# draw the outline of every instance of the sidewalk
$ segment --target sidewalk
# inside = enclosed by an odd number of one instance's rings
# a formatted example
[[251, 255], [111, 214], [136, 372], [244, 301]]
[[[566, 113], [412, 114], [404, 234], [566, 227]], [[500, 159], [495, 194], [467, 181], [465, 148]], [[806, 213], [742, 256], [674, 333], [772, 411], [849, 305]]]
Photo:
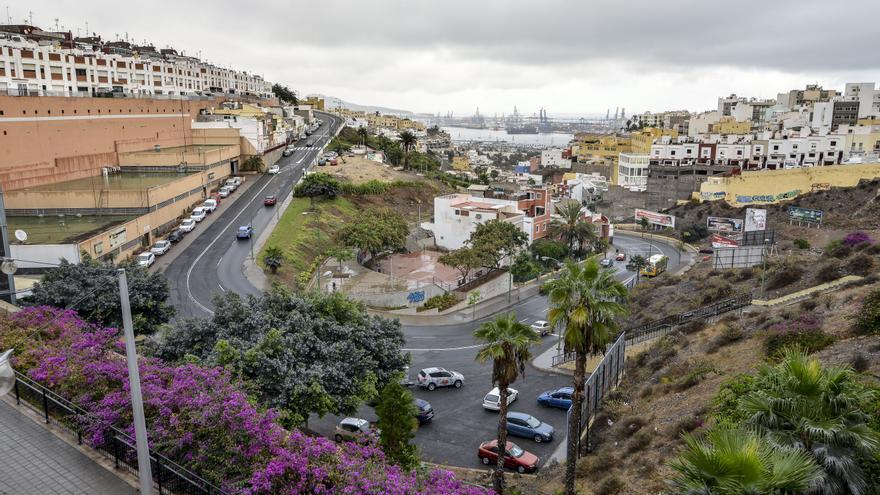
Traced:
[[0, 473], [0, 495], [35, 494], [136, 494], [136, 490], [128, 483], [75, 447], [69, 444], [4, 400], [0, 400]]

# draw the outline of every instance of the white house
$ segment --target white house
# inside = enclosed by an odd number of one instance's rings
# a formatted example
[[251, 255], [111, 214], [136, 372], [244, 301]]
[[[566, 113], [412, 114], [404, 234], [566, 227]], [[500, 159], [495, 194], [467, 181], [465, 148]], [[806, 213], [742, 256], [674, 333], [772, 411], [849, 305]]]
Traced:
[[618, 185], [632, 191], [645, 191], [647, 187], [648, 169], [649, 165], [650, 155], [646, 153], [620, 153], [618, 161]]
[[560, 149], [548, 149], [541, 152], [541, 165], [544, 167], [555, 167], [569, 169], [571, 168], [571, 160], [563, 158], [563, 151]]

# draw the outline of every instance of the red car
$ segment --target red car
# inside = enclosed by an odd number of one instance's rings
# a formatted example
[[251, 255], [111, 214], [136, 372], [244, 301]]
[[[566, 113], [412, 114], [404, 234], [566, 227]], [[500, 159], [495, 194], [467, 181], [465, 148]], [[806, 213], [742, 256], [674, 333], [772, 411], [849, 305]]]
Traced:
[[273, 206], [275, 205], [277, 200], [275, 196], [268, 196], [264, 198], [264, 206]]
[[625, 261], [626, 259], [626, 254], [624, 253], [618, 253], [615, 258], [618, 261]]
[[[511, 442], [507, 442], [507, 451], [504, 460], [504, 467], [514, 469], [520, 473], [534, 472], [537, 468], [540, 461], [538, 457]], [[496, 439], [491, 441], [483, 442], [478, 449], [478, 456], [484, 465], [495, 465], [497, 462], [498, 451]]]

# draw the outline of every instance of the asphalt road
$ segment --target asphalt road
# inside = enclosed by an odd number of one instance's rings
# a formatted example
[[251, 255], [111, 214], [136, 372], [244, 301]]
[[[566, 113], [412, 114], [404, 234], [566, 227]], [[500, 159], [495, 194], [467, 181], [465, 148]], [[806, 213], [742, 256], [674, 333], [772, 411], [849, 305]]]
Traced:
[[[410, 353], [412, 361], [409, 379], [414, 380], [419, 369], [437, 366], [460, 372], [465, 376], [465, 384], [461, 389], [439, 388], [432, 392], [413, 387], [414, 396], [430, 401], [435, 411], [435, 419], [419, 428], [415, 440], [424, 461], [466, 467], [481, 467], [475, 452], [480, 442], [495, 438], [497, 426], [497, 413], [482, 409], [482, 399], [491, 388], [491, 363], [476, 363], [475, 358], [479, 345], [473, 338], [473, 330], [489, 317], [471, 322], [441, 326], [405, 326], [406, 351]], [[553, 442], [539, 444], [530, 439], [511, 437], [512, 441], [539, 456], [543, 462], [550, 457], [566, 436], [566, 412], [560, 409], [550, 409], [539, 406], [535, 400], [541, 392], [571, 385], [570, 377], [540, 370], [529, 365], [523, 378], [511, 387], [519, 390], [519, 399], [510, 405], [510, 410], [528, 413], [556, 428]], [[663, 243], [650, 243], [636, 235], [617, 233], [615, 243], [609, 251], [611, 257], [617, 248], [629, 256], [640, 254], [647, 257], [660, 251], [670, 258], [670, 268], [674, 269], [679, 262], [675, 248]], [[548, 303], [546, 296], [536, 295], [519, 301], [511, 308], [518, 319], [528, 324], [546, 318]], [[333, 429], [341, 417], [329, 416], [310, 420], [310, 427], [320, 433], [332, 437]], [[532, 350], [534, 357], [558, 345], [558, 337], [554, 334], [543, 338], [543, 342]], [[615, 262], [619, 280], [627, 280], [635, 275], [625, 269], [626, 262]], [[364, 405], [357, 414], [373, 422], [376, 418], [372, 409]]]
[[[250, 177], [251, 183], [246, 190], [232, 194], [242, 194], [231, 207], [219, 213], [220, 217], [206, 228], [199, 226], [187, 236], [198, 236], [163, 270], [171, 286], [170, 301], [177, 308], [178, 318], [211, 316], [212, 298], [216, 293], [232, 291], [242, 294], [257, 294], [258, 290], [243, 276], [244, 260], [252, 254], [252, 243], [267, 226], [278, 207], [265, 207], [262, 202], [266, 195], [275, 195], [280, 203], [287, 196], [295, 182], [302, 176], [304, 169], [314, 161], [324, 144], [330, 140], [338, 127], [343, 124], [341, 118], [319, 112], [319, 118], [325, 122], [316, 134], [294, 145], [303, 148], [308, 140], [315, 144], [311, 148], [299, 149], [290, 156], [281, 158], [278, 163], [281, 169], [280, 173], [273, 175], [264, 174]], [[253, 225], [254, 233], [251, 241], [236, 239], [235, 233], [240, 225]]]

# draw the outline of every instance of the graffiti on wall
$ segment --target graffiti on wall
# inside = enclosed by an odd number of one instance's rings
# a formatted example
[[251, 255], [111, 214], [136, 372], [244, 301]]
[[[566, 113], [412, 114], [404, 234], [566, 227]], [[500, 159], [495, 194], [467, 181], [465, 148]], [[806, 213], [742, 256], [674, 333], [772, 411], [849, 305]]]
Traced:
[[802, 192], [799, 188], [788, 192], [771, 195], [737, 195], [736, 198], [737, 203], [743, 204], [758, 203], [770, 203], [783, 200], [795, 198]]
[[726, 193], [722, 191], [716, 191], [714, 192], [701, 192], [701, 200], [708, 201], [712, 201], [716, 200], [725, 199]]
[[407, 295], [407, 301], [410, 303], [416, 303], [421, 302], [425, 300], [425, 290], [420, 290], [411, 292]]

